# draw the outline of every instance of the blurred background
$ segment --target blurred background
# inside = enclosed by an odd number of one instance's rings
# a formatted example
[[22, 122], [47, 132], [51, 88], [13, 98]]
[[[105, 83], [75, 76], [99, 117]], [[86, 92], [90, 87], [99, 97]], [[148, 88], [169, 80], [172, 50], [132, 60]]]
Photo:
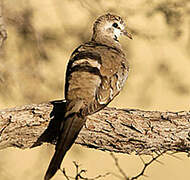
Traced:
[[[133, 34], [133, 41], [126, 38], [121, 39], [122, 46], [129, 60], [131, 69], [126, 85], [120, 95], [108, 106], [113, 106], [121, 108], [136, 108], [146, 110], [172, 111], [189, 110], [190, 90], [190, 6], [189, 0], [161, 0], [157, 1], [149, 0], [111, 0], [107, 1], [99, 0], [94, 1], [86, 0], [48, 0], [44, 1], [32, 0], [1, 0], [3, 9], [3, 13], [4, 19], [8, 33], [8, 38], [0, 52], [0, 109], [8, 108], [28, 104], [36, 103], [63, 98], [63, 87], [65, 76], [66, 65], [71, 53], [78, 45], [89, 40], [92, 32], [92, 24], [97, 17], [107, 12], [111, 12], [121, 16], [126, 20], [129, 31]], [[53, 146], [46, 144], [37, 148], [26, 150], [22, 150], [10, 148], [0, 151], [0, 180], [6, 180], [12, 179], [17, 180], [27, 180], [42, 179], [54, 150]], [[120, 179], [115, 175], [120, 175], [114, 163], [113, 159], [108, 152], [103, 152], [74, 145], [66, 157], [63, 164], [68, 175], [74, 175], [76, 171], [72, 161], [78, 161], [82, 168], [87, 170], [86, 177], [92, 177], [109, 172], [116, 174], [107, 176], [106, 175], [105, 180], [110, 180]], [[154, 162], [147, 170], [146, 173], [147, 177], [142, 177], [139, 179], [156, 180], [167, 180], [190, 179], [189, 169], [190, 167], [190, 160], [185, 153], [179, 153], [174, 157], [165, 155], [159, 159], [161, 163]], [[130, 155], [122, 154], [115, 154], [117, 157], [121, 166], [128, 176], [134, 176], [143, 168], [143, 164], [139, 157], [134, 154]], [[64, 179], [63, 175], [59, 171], [53, 180], [59, 180]], [[141, 156], [146, 160], [150, 157]]]

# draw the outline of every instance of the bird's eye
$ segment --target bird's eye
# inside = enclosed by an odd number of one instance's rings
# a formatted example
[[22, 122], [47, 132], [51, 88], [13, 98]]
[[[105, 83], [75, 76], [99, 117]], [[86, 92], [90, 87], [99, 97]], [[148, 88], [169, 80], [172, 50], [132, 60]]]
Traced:
[[118, 24], [117, 23], [113, 23], [112, 26], [116, 28], [118, 27]]

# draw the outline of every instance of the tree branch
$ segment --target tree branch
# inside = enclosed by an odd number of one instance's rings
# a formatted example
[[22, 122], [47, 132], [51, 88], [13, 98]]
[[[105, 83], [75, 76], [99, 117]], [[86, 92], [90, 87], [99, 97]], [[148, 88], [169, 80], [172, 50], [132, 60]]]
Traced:
[[[183, 111], [177, 112], [144, 111], [135, 109], [126, 109], [106, 108], [95, 114], [94, 115], [88, 116], [86, 124], [81, 131], [75, 143], [83, 145], [90, 148], [94, 148], [106, 151], [125, 153], [135, 152], [138, 154], [146, 154], [150, 155], [154, 152], [172, 151], [183, 152], [188, 152], [190, 149], [190, 112]], [[63, 110], [65, 107], [65, 101], [60, 100], [46, 103], [29, 105], [0, 111], [0, 149], [11, 147], [17, 147], [22, 149], [35, 147], [40, 145], [44, 142], [55, 144], [63, 114]]]

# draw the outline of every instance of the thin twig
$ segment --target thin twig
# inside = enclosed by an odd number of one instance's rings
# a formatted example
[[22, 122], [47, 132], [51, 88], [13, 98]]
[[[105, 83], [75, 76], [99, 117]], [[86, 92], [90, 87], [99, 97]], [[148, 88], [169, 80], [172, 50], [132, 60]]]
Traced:
[[87, 172], [87, 170], [83, 169], [80, 170], [79, 168], [80, 166], [77, 162], [73, 161], [74, 164], [76, 169], [76, 175], [73, 177], [67, 175], [65, 169], [62, 170], [60, 169], [67, 180], [73, 179], [76, 180], [81, 180], [79, 179], [86, 180], [96, 180], [101, 178], [101, 179], [111, 174], [112, 173], [108, 172], [102, 175], [96, 175], [98, 176], [91, 178], [85, 177], [81, 174], [83, 174]]
[[70, 180], [66, 173], [65, 168], [62, 170], [60, 169], [67, 180]]
[[129, 180], [129, 176], [128, 178], [127, 176], [120, 166], [118, 162], [118, 157], [117, 159], [113, 153], [110, 153], [110, 154], [114, 160], [115, 162], [115, 164], [117, 168], [124, 178], [125, 180]]
[[155, 157], [152, 158], [149, 162], [145, 163], [144, 160], [142, 160], [142, 159], [141, 157], [142, 162], [143, 162], [144, 166], [142, 170], [138, 175], [131, 178], [130, 179], [130, 180], [134, 180], [139, 178], [141, 176], [146, 176], [144, 175], [146, 168], [147, 170], [147, 167], [155, 161], [159, 162], [160, 164], [161, 162], [157, 160], [160, 156], [164, 154], [166, 151], [163, 151], [163, 152], [159, 154]]
[[178, 152], [167, 152], [166, 154], [175, 158], [179, 160], [182, 160], [182, 158], [176, 156], [175, 154], [180, 153]]

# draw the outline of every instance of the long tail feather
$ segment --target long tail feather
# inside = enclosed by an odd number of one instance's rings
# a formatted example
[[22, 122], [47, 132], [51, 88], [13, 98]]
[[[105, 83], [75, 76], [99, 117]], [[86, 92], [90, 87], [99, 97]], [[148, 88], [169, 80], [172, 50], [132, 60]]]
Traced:
[[56, 146], [56, 150], [52, 159], [50, 163], [47, 171], [45, 175], [44, 180], [50, 180], [55, 174], [60, 167], [62, 161], [66, 153], [70, 148], [74, 142], [77, 137], [77, 136], [85, 122], [85, 119], [81, 117], [76, 113], [74, 113], [68, 116], [64, 123], [64, 124], [62, 132], [59, 138]]

